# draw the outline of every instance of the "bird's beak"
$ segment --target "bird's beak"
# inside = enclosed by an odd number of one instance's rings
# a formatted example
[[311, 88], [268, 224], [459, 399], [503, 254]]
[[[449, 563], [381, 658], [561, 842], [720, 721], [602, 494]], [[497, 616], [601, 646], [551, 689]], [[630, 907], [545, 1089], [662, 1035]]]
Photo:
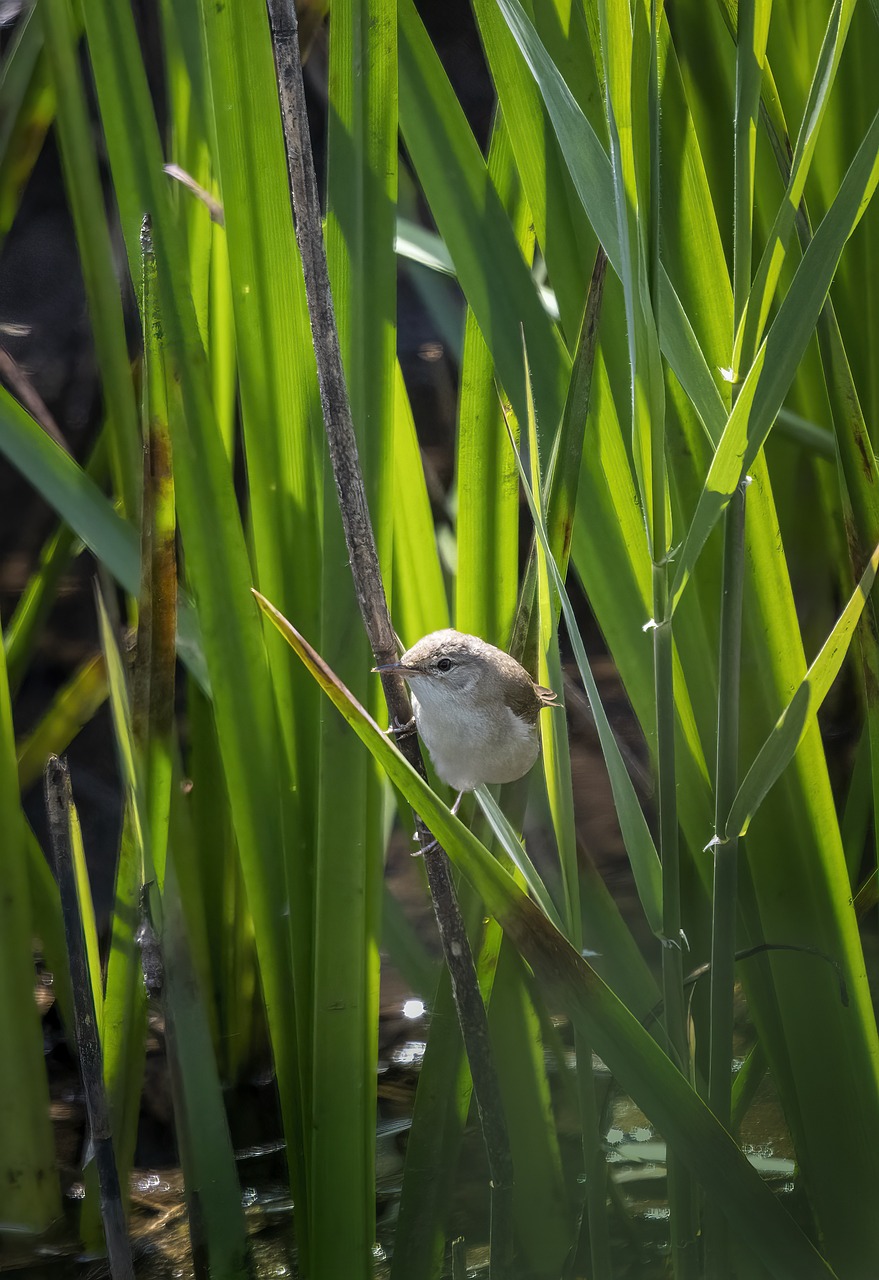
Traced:
[[371, 669], [373, 673], [383, 674], [387, 674], [391, 673], [395, 674], [404, 675], [412, 669], [401, 662], [395, 662], [378, 666]]

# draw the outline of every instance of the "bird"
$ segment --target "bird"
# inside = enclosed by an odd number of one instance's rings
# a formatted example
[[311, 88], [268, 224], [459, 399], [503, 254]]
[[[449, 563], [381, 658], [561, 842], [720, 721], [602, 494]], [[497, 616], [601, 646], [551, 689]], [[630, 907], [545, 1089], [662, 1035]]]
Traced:
[[440, 779], [459, 792], [455, 808], [464, 794], [483, 784], [511, 782], [524, 776], [533, 766], [539, 753], [539, 712], [545, 707], [559, 706], [555, 692], [534, 682], [523, 666], [504, 651], [474, 635], [444, 628], [424, 636], [395, 662], [374, 668], [375, 672], [400, 674], [410, 686], [415, 725]]

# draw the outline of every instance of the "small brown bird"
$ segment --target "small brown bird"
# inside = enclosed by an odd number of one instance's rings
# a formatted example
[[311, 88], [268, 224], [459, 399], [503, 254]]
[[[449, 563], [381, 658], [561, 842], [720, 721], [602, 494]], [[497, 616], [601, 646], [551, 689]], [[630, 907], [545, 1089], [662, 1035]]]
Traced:
[[374, 669], [379, 672], [396, 672], [411, 685], [413, 710], [417, 729], [428, 750], [439, 778], [460, 792], [470, 791], [483, 783], [506, 783], [524, 776], [534, 764], [539, 752], [538, 712], [544, 707], [557, 705], [555, 692], [536, 684], [515, 658], [475, 636], [448, 629], [425, 635], [396, 662]]

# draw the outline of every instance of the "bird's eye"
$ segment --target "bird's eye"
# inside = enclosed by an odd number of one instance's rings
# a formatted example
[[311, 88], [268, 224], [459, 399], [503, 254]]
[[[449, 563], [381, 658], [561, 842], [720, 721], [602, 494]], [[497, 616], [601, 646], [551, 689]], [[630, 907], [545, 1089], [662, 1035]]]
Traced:
[[448, 658], [444, 658], [439, 659], [436, 665], [437, 666], [437, 670], [444, 673], [450, 671], [453, 665], [452, 661]]

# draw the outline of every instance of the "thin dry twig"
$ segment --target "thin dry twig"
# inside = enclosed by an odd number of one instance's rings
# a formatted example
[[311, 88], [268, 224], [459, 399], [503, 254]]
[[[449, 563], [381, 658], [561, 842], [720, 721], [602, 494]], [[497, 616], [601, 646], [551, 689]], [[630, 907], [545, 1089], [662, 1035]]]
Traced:
[[39, 425], [64, 451], [72, 456], [72, 452], [61, 430], [27, 374], [4, 347], [0, 346], [0, 378]]
[[178, 182], [206, 206], [209, 212], [211, 220], [221, 227], [225, 227], [225, 220], [223, 206], [215, 197], [202, 186], [185, 170], [179, 164], [169, 163], [163, 166], [164, 172]]

